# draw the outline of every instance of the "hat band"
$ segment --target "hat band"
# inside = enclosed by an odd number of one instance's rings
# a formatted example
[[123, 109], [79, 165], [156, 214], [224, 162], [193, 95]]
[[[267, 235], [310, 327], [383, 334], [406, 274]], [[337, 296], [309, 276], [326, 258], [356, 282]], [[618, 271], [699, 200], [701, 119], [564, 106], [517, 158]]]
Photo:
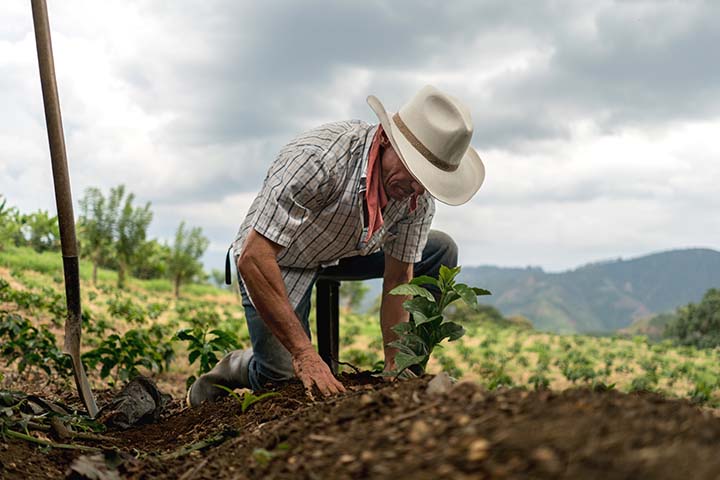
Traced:
[[448, 172], [454, 172], [459, 166], [459, 164], [451, 164], [441, 159], [435, 155], [414, 135], [403, 121], [398, 113], [393, 114], [393, 120], [400, 131], [411, 145], [427, 160], [433, 165], [441, 170]]

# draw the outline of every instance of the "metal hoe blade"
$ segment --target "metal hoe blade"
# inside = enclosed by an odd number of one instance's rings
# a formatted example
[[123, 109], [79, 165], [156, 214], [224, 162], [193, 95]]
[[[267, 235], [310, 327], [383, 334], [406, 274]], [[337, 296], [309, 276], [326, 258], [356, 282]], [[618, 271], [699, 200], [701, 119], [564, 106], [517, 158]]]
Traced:
[[46, 0], [31, 0], [40, 75], [52, 166], [62, 251], [68, 314], [65, 325], [64, 352], [72, 358], [73, 371], [78, 392], [91, 418], [97, 417], [98, 409], [80, 357], [80, 342], [82, 323], [81, 313], [78, 258], [73, 209], [64, 138], [55, 73], [49, 23]]

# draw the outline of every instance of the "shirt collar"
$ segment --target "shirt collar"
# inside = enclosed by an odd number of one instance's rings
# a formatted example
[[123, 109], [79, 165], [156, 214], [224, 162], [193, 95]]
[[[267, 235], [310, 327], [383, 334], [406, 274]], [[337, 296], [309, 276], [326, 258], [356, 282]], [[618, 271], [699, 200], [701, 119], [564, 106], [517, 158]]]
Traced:
[[362, 172], [361, 179], [366, 180], [367, 178], [367, 174], [369, 155], [370, 148], [375, 134], [378, 128], [378, 125], [374, 125], [367, 131], [365, 141], [362, 158], [362, 163], [361, 170]]

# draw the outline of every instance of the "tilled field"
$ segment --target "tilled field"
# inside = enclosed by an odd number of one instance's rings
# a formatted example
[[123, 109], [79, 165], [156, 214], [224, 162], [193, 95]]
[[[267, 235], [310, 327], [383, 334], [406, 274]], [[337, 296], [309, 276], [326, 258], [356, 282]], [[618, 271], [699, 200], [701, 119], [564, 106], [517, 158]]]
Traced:
[[[124, 431], [109, 431], [100, 439], [75, 444], [104, 448], [105, 454], [96, 454], [94, 465], [110, 470], [101, 478], [176, 479], [284, 478], [303, 479], [390, 478], [434, 479], [439, 478], [619, 479], [660, 478], [720, 479], [720, 456], [716, 455], [720, 436], [720, 419], [686, 401], [665, 399], [652, 394], [625, 394], [613, 391], [599, 393], [584, 389], [561, 392], [510, 390], [489, 392], [472, 383], [460, 383], [443, 393], [427, 392], [430, 376], [391, 384], [363, 375], [342, 377], [349, 393], [329, 400], [309, 401], [298, 383], [285, 386], [278, 395], [253, 405], [244, 415], [235, 398], [189, 410], [176, 398], [160, 422]], [[65, 478], [73, 465], [88, 468], [90, 454], [72, 450], [48, 449], [16, 439], [0, 439], [0, 479]]]

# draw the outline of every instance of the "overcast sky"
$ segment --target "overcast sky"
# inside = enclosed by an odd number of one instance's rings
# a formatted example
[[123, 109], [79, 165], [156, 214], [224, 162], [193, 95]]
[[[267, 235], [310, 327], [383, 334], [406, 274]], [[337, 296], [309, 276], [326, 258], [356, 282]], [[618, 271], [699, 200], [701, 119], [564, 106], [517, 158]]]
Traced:
[[[325, 122], [355, 118], [378, 123], [365, 101], [368, 94], [376, 95], [393, 112], [425, 84], [432, 84], [465, 101], [472, 113], [475, 129], [472, 143], [486, 164], [486, 183], [470, 203], [455, 208], [439, 204], [433, 227], [449, 232], [460, 245], [460, 262], [467, 265], [540, 266], [553, 272], [608, 258], [627, 258], [661, 250], [699, 246], [720, 249], [720, 40], [720, 1], [505, 1], [273, 1], [49, 0], [49, 11], [74, 203], [89, 185], [107, 190], [123, 182], [140, 202], [151, 201], [154, 214], [150, 236], [170, 240], [181, 219], [202, 228], [212, 242], [204, 260], [208, 269], [224, 267], [224, 254], [278, 149], [297, 134]], [[25, 213], [39, 209], [56, 211], [29, 1], [3, 0], [0, 4], [0, 193]]]

